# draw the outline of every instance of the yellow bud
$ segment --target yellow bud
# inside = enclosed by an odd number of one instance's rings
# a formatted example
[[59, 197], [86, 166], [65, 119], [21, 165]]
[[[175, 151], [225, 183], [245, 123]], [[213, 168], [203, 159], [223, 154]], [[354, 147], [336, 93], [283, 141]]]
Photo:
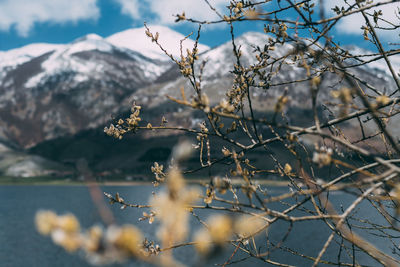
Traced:
[[389, 97], [385, 95], [380, 95], [382, 96], [377, 96], [376, 99], [376, 103], [379, 105], [386, 105], [390, 102], [390, 98]]
[[196, 232], [194, 236], [195, 248], [200, 254], [204, 254], [203, 255], [208, 253], [210, 249], [212, 240], [209, 233], [204, 229], [200, 230], [201, 231]]
[[76, 217], [72, 214], [66, 214], [68, 215], [59, 216], [57, 220], [57, 226], [64, 231], [69, 233], [78, 232], [80, 228], [80, 226], [79, 222]]
[[311, 85], [315, 87], [316, 87], [320, 84], [321, 80], [319, 76], [314, 76], [311, 81]]
[[213, 241], [219, 245], [221, 245], [228, 241], [232, 234], [232, 222], [230, 218], [228, 216], [224, 215], [217, 215], [212, 217], [208, 220], [209, 230], [210, 235]]
[[142, 240], [142, 235], [140, 231], [135, 227], [131, 225], [125, 225], [120, 228], [115, 228], [111, 230], [111, 239], [110, 241], [117, 247], [130, 254], [137, 254], [139, 251], [139, 247]]
[[244, 238], [248, 238], [256, 234], [262, 229], [267, 226], [268, 223], [262, 219], [262, 217], [246, 215], [244, 215], [235, 221], [234, 230], [235, 228], [235, 233], [237, 233], [240, 237]]
[[35, 220], [36, 227], [39, 233], [43, 235], [48, 235], [53, 231], [56, 226], [57, 220], [57, 216], [54, 212], [50, 211], [40, 211], [36, 213]]
[[82, 241], [80, 235], [73, 233], [74, 234], [68, 233], [66, 232], [61, 229], [56, 229], [58, 230], [53, 231], [51, 236], [54, 243], [61, 246], [66, 250], [69, 252], [73, 252], [80, 248]]
[[291, 173], [292, 169], [292, 167], [287, 163], [286, 163], [284, 168], [284, 172], [287, 176], [288, 175]]

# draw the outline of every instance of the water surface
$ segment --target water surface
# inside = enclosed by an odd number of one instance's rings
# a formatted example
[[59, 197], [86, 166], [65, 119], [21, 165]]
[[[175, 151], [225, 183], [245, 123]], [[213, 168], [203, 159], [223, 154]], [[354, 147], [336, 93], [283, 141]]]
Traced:
[[[83, 228], [89, 227], [101, 221], [86, 186], [42, 186], [0, 186], [0, 266], [20, 267], [27, 266], [90, 266], [84, 259], [82, 255], [74, 254], [69, 254], [59, 247], [53, 244], [50, 238], [39, 235], [34, 228], [34, 221], [35, 213], [40, 209], [50, 209], [60, 214], [71, 212], [78, 217]], [[284, 245], [298, 251], [316, 257], [331, 231], [323, 222], [301, 222], [295, 224]], [[151, 241], [157, 238], [155, 232], [158, 223], [150, 225], [146, 222], [137, 221], [142, 215], [143, 210], [129, 208], [121, 210], [119, 205], [113, 205], [111, 208], [119, 224], [130, 223], [137, 225]], [[127, 202], [146, 204], [154, 188], [150, 185], [142, 185], [138, 186], [110, 186], [102, 187], [102, 190], [113, 194], [119, 192]], [[280, 261], [297, 266], [311, 266], [310, 261], [280, 250], [276, 250], [271, 255], [272, 260]], [[277, 243], [285, 234], [290, 225], [286, 222], [282, 221], [271, 226], [268, 232], [269, 240]], [[177, 249], [175, 253], [176, 257], [189, 265], [194, 266], [198, 259], [194, 256], [194, 250], [190, 247]], [[383, 222], [365, 200], [356, 211], [358, 216], [367, 219]], [[339, 210], [341, 206], [345, 209], [355, 197], [344, 193], [336, 193], [329, 196]], [[365, 237], [390, 255], [393, 244], [384, 239], [363, 233]], [[337, 238], [329, 248], [325, 258], [337, 263], [338, 257], [338, 250], [341, 239]], [[228, 248], [223, 254], [210, 260], [206, 265], [223, 264], [232, 252], [234, 248]], [[355, 251], [358, 262], [372, 266], [379, 265], [361, 252]], [[271, 266], [255, 259], [239, 262], [232, 266]], [[268, 190], [273, 194], [289, 191], [284, 187], [275, 187]], [[264, 233], [259, 239], [259, 243], [264, 247], [268, 245]], [[146, 264], [135, 262], [129, 262], [122, 266], [146, 266]], [[195, 212], [204, 218], [212, 212], [205, 210]], [[195, 229], [202, 227], [194, 218], [191, 222], [191, 227]], [[350, 257], [346, 255], [346, 251], [342, 251], [341, 257], [351, 263]], [[270, 207], [280, 209], [285, 208], [280, 204], [271, 204]], [[233, 260], [240, 260], [245, 254], [238, 253]]]

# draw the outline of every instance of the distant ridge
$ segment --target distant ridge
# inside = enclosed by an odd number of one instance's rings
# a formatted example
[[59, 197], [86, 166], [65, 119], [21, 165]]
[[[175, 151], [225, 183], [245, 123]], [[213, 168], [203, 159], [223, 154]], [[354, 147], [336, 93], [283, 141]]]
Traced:
[[[192, 93], [187, 79], [181, 77], [178, 69], [159, 48], [145, 35], [145, 27], [121, 31], [105, 38], [95, 34], [88, 34], [65, 44], [54, 44], [38, 43], [7, 51], [0, 51], [0, 139], [16, 144], [23, 148], [32, 147], [42, 142], [69, 135], [74, 135], [86, 130], [104, 126], [110, 120], [110, 116], [129, 110], [129, 106], [133, 100], [148, 108], [145, 114], [152, 116], [176, 112], [170, 102], [166, 101], [165, 95], [179, 97], [179, 88], [184, 87], [189, 97]], [[196, 64], [204, 60], [208, 61], [203, 70], [203, 92], [208, 93], [211, 104], [216, 104], [226, 93], [222, 90], [232, 86], [232, 68], [236, 61], [232, 53], [232, 43], [229, 41], [211, 49], [205, 45], [199, 44], [200, 59]], [[269, 36], [258, 32], [248, 32], [236, 38], [236, 44], [241, 50], [241, 61], [243, 65], [250, 66], [257, 62], [254, 53], [256, 46], [263, 48]], [[372, 85], [384, 86], [390, 90], [392, 82], [381, 59], [355, 69], [358, 76]], [[180, 56], [179, 43], [185, 36], [164, 26], [149, 25], [150, 31], [159, 34], [159, 43], [176, 58]], [[284, 88], [277, 90], [258, 87], [251, 89], [256, 111], [262, 113], [268, 112]], [[290, 107], [304, 110], [310, 107], [308, 83], [297, 83], [294, 88], [289, 84], [285, 86], [291, 99]], [[304, 69], [294, 64], [285, 64], [270, 83], [275, 84], [300, 79], [305, 76]], [[330, 98], [329, 86], [339, 82], [327, 74], [322, 84], [324, 88], [319, 94], [318, 101], [323, 102]], [[270, 53], [271, 58], [281, 57], [293, 49], [293, 44], [276, 45], [276, 49]], [[179, 124], [198, 122], [195, 120], [186, 120], [193, 115], [180, 113]], [[193, 47], [194, 43], [193, 39], [187, 39], [183, 44], [183, 49]], [[358, 47], [351, 47], [348, 52], [357, 51]], [[395, 63], [400, 61], [398, 56], [392, 58]], [[199, 71], [199, 65], [194, 69]]]

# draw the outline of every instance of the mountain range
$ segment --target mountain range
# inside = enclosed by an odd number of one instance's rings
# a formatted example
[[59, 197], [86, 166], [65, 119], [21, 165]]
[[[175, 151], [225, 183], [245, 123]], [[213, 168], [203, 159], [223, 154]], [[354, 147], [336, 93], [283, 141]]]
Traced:
[[[62, 170], [67, 172], [75, 169], [74, 165], [79, 158], [88, 158], [90, 168], [96, 171], [104, 171], [108, 168], [132, 170], [145, 168], [158, 155], [164, 160], [168, 157], [171, 146], [165, 146], [165, 139], [169, 142], [176, 141], [176, 134], [155, 136], [150, 132], [140, 137], [139, 140], [148, 140], [149, 148], [142, 148], [134, 156], [126, 146], [139, 146], [140, 142], [127, 138], [128, 143], [104, 144], [102, 129], [114, 117], [126, 113], [134, 100], [142, 106], [144, 119], [157, 124], [157, 120], [164, 114], [174, 125], [195, 127], [201, 117], [172, 103], [164, 95], [179, 96], [181, 86], [185, 88], [187, 95], [191, 96], [190, 85], [186, 79], [182, 77], [176, 65], [162, 52], [160, 48], [145, 35], [145, 28], [137, 28], [117, 33], [105, 38], [92, 33], [67, 44], [32, 44], [19, 48], [0, 52], [0, 139], [3, 147], [0, 151], [0, 169], [5, 175], [18, 176], [38, 176]], [[216, 103], [226, 92], [220, 88], [229, 88], [232, 84], [232, 67], [235, 62], [231, 41], [214, 48], [199, 44], [200, 61], [206, 60], [203, 76], [203, 86], [212, 103]], [[255, 112], [260, 114], [272, 111], [277, 98], [286, 89], [291, 100], [290, 105], [294, 115], [287, 114], [290, 120], [302, 120], [302, 114], [309, 112], [311, 106], [308, 82], [278, 86], [273, 91], [260, 88], [253, 90]], [[394, 84], [381, 61], [376, 61], [353, 70], [360, 78], [372, 85], [394, 88]], [[236, 45], [241, 47], [243, 64], [248, 65], [257, 62], [253, 55], [256, 46], [263, 47], [269, 36], [259, 33], [249, 32], [236, 39]], [[159, 41], [168, 52], [180, 59], [179, 41], [185, 36], [166, 27], [154, 25], [149, 27], [153, 33], [159, 32]], [[304, 77], [305, 69], [294, 65], [283, 65], [279, 74], [271, 80], [272, 84]], [[322, 81], [319, 100], [322, 104], [330, 98], [329, 86], [340, 81], [334, 76], [326, 76]], [[294, 47], [290, 44], [278, 45], [273, 53], [276, 57], [283, 55]], [[188, 38], [183, 44], [183, 52], [193, 47], [194, 41]], [[125, 152], [115, 151], [109, 146], [124, 147]], [[397, 70], [400, 65], [399, 57], [393, 57]], [[106, 154], [113, 150], [113, 157], [104, 157], [98, 155]], [[353, 46], [348, 51], [358, 52], [361, 48]], [[73, 143], [77, 146], [75, 152]], [[68, 162], [73, 164], [68, 168]], [[82, 142], [86, 144], [84, 149]]]

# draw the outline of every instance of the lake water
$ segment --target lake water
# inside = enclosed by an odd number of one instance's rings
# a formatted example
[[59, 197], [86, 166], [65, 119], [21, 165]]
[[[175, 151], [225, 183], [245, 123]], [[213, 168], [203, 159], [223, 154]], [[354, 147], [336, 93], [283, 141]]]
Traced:
[[[59, 213], [73, 212], [79, 219], [84, 228], [88, 227], [101, 221], [90, 197], [88, 190], [85, 186], [0, 186], [0, 266], [20, 267], [29, 266], [90, 266], [84, 259], [82, 255], [74, 254], [69, 254], [51, 242], [50, 238], [41, 236], [36, 232], [33, 220], [38, 209], [49, 209]], [[316, 256], [331, 232], [323, 222], [301, 222], [295, 224], [292, 231], [284, 245], [306, 254]], [[132, 223], [138, 226], [150, 240], [155, 239], [156, 224], [150, 225], [146, 222], [138, 222], [143, 210], [128, 208], [122, 211], [117, 204], [111, 207], [118, 224]], [[142, 185], [140, 186], [106, 186], [101, 189], [114, 195], [117, 191], [128, 201], [145, 205], [154, 188], [150, 185]], [[277, 249], [271, 256], [272, 260], [280, 261], [297, 266], [310, 266], [312, 262]], [[269, 237], [272, 241], [279, 240], [286, 233], [289, 223], [281, 221], [269, 228]], [[193, 248], [188, 247], [175, 250], [175, 256], [183, 262], [193, 265], [198, 260], [194, 255]], [[367, 202], [363, 202], [357, 211], [358, 217], [377, 221], [383, 223], [377, 217], [376, 211], [372, 210]], [[342, 205], [345, 209], [354, 198], [351, 194], [337, 193], [330, 195], [332, 202], [338, 207]], [[363, 236], [390, 255], [393, 245], [385, 240], [373, 235]], [[234, 248], [227, 248], [223, 255], [211, 259], [205, 266], [216, 266], [213, 264], [223, 264], [232, 252]], [[356, 251], [357, 262], [371, 266], [379, 266], [376, 262], [370, 259], [361, 252]], [[326, 259], [337, 262], [338, 243], [334, 243], [329, 247]], [[232, 266], [271, 266], [255, 259], [237, 263]], [[287, 188], [276, 187], [271, 189], [272, 194], [287, 192]], [[135, 262], [124, 263], [123, 266], [146, 266], [146, 264]], [[200, 228], [200, 224], [193, 219], [190, 226], [195, 229]], [[209, 212], [203, 210], [196, 213], [206, 218]], [[239, 253], [234, 257], [234, 260], [240, 259], [243, 255]], [[349, 259], [344, 250], [341, 258]], [[281, 208], [277, 203], [270, 207]]]

